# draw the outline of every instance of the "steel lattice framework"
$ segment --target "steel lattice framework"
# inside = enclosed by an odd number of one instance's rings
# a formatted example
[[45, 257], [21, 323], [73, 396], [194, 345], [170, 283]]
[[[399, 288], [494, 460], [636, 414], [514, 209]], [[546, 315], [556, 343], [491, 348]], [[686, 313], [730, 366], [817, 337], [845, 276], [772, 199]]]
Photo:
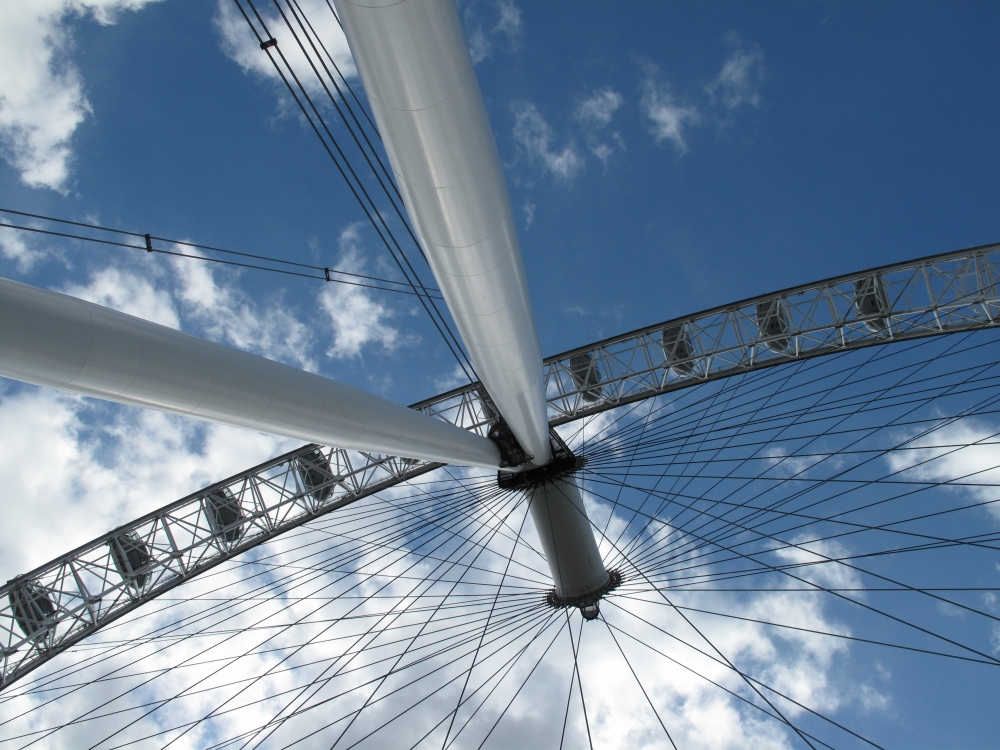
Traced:
[[[544, 363], [550, 425], [554, 426], [649, 397], [747, 371], [839, 351], [996, 325], [1000, 311], [1000, 245], [990, 245], [873, 269], [738, 302], [686, 317], [671, 320], [548, 358]], [[367, 496], [440, 467], [437, 463], [307, 445], [172, 503], [7, 583], [0, 591], [0, 688], [8, 685], [92, 633], [166, 591], [282, 533]], [[414, 405], [415, 409], [485, 436], [497, 419], [496, 411], [477, 382]]]
[[369, 495], [438, 468], [440, 464], [326, 448], [311, 444], [273, 459], [170, 504], [98, 538], [52, 562], [7, 583], [0, 591], [3, 604], [0, 617], [3, 688], [59, 653], [155, 597], [273, 537]]

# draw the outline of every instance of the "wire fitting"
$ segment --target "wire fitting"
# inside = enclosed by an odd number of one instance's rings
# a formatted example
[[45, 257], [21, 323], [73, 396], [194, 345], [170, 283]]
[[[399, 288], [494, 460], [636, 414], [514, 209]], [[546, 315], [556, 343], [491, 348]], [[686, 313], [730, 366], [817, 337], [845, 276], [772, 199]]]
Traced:
[[[576, 456], [554, 430], [550, 428], [550, 442], [552, 458], [546, 465], [540, 467], [519, 472], [514, 472], [499, 470], [498, 475], [498, 486], [503, 489], [513, 490], [520, 489], [529, 489], [537, 485], [574, 472], [584, 466], [585, 458]], [[490, 438], [501, 445], [501, 454], [504, 449], [498, 439], [494, 437], [493, 428], [491, 428]], [[516, 465], [507, 463], [501, 467]]]
[[581, 596], [566, 598], [559, 597], [554, 589], [548, 591], [544, 598], [546, 604], [550, 607], [558, 609], [573, 607], [579, 608], [585, 620], [594, 620], [600, 615], [599, 602], [605, 595], [618, 588], [623, 582], [623, 575], [616, 567], [608, 570], [608, 580], [602, 587], [597, 590]]

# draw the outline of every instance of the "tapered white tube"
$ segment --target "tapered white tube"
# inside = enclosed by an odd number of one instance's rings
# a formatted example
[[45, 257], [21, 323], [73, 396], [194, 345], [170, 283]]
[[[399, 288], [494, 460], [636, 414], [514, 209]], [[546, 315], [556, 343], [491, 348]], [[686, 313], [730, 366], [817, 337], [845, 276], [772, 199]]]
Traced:
[[550, 459], [542, 358], [505, 179], [454, 0], [335, 0], [339, 13], [411, 221], [483, 384], [521, 445], [538, 466]]
[[531, 491], [530, 510], [548, 564], [553, 577], [557, 596], [564, 600], [573, 600], [603, 590], [610, 579], [599, 552], [579, 487], [569, 478], [558, 478], [538, 484]]
[[21, 381], [103, 399], [344, 448], [461, 465], [497, 468], [501, 459], [496, 445], [490, 440], [350, 386], [68, 296], [0, 278], [0, 375]]

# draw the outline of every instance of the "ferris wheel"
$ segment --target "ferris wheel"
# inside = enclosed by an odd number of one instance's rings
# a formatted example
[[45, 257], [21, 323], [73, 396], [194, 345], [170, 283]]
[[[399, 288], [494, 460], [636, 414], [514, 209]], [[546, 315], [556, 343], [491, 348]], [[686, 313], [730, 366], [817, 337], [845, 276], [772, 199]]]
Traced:
[[[502, 169], [453, 0], [336, 1], [337, 17], [347, 34], [390, 165], [398, 194], [464, 344], [475, 381], [407, 408], [337, 382], [52, 292], [0, 280], [0, 374], [35, 384], [306, 440], [307, 444], [136, 519], [9, 582], [0, 593], [0, 738], [11, 747], [351, 748], [356, 747], [889, 747], [892, 733], [865, 712], [886, 700], [879, 683], [889, 671], [910, 682], [912, 703], [951, 700], [956, 721], [993, 702], [1000, 663], [1000, 623], [991, 576], [1000, 540], [1000, 453], [992, 420], [1000, 400], [1000, 245], [954, 251], [805, 284], [647, 326], [543, 359]], [[322, 64], [322, 42], [293, 0], [283, 17]], [[251, 2], [245, 16], [263, 51], [279, 65], [281, 47]], [[960, 696], [940, 694], [945, 675], [967, 688]], [[821, 677], [846, 674], [851, 692]]]

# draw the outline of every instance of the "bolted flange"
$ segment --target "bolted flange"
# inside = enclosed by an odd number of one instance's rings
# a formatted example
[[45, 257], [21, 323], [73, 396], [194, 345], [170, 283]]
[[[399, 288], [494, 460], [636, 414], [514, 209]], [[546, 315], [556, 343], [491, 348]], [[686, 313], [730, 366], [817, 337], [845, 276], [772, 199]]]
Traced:
[[558, 609], [572, 607], [579, 608], [584, 619], [593, 620], [600, 615], [599, 602], [604, 596], [619, 587], [623, 580], [621, 572], [617, 569], [608, 569], [608, 582], [600, 589], [580, 597], [563, 598], [558, 596], [554, 588], [545, 594], [545, 603], [549, 606]]

